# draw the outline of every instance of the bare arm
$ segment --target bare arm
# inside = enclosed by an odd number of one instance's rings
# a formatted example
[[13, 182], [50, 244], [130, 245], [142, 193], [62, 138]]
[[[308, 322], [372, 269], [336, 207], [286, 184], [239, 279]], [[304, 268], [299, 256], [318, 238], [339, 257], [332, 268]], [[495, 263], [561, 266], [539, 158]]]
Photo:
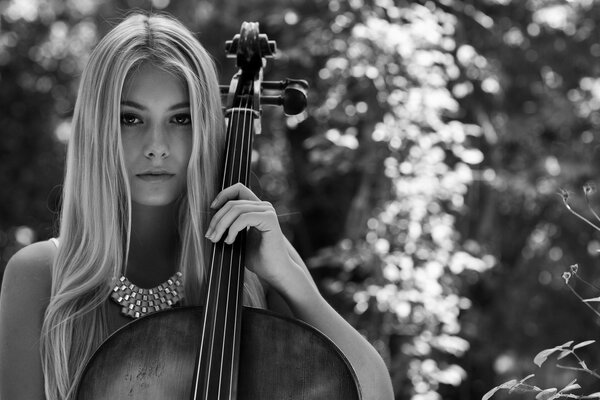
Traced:
[[43, 377], [40, 354], [40, 335], [43, 317], [49, 298], [51, 281], [50, 268], [52, 249], [52, 244], [47, 242], [41, 242], [29, 246], [19, 251], [12, 257], [7, 265], [0, 294], [0, 399], [22, 400], [45, 400]]
[[330, 338], [342, 351], [346, 356], [355, 370], [360, 384], [364, 400], [393, 400], [393, 391], [390, 376], [385, 364], [377, 352], [365, 338], [361, 335], [326, 302], [319, 292], [306, 266], [291, 244], [286, 240], [291, 263], [295, 264], [295, 268], [289, 270], [298, 272], [290, 274], [288, 283], [282, 283], [278, 290], [296, 317], [318, 329]]

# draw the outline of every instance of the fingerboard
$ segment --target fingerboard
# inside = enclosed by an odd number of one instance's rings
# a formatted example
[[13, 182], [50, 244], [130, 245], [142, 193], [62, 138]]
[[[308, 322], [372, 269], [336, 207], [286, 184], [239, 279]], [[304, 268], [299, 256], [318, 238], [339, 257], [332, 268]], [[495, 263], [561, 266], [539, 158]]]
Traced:
[[[203, 331], [202, 340], [196, 364], [194, 386], [192, 393], [192, 400], [235, 400], [237, 396], [238, 367], [244, 276], [246, 230], [241, 230], [233, 244], [229, 245], [222, 240], [213, 245], [211, 265], [208, 277], [203, 322]], [[237, 107], [231, 108], [228, 112], [226, 154], [221, 190], [236, 183], [248, 184], [251, 164], [252, 145], [254, 133], [255, 114], [252, 108], [252, 96], [247, 96], [248, 104], [241, 104]]]

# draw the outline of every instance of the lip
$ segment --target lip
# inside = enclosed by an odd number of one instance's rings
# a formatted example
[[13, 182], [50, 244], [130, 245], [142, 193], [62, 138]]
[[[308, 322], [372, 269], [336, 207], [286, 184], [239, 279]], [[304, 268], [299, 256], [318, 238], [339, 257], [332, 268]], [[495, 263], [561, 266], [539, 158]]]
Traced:
[[152, 170], [154, 171], [150, 171], [135, 175], [139, 178], [139, 179], [150, 182], [159, 182], [168, 180], [174, 176], [176, 174], [169, 173], [165, 171], [161, 170]]
[[136, 175], [160, 175], [164, 174], [169, 175], [174, 175], [174, 174], [163, 168], [159, 167], [151, 167], [151, 169], [146, 170]]

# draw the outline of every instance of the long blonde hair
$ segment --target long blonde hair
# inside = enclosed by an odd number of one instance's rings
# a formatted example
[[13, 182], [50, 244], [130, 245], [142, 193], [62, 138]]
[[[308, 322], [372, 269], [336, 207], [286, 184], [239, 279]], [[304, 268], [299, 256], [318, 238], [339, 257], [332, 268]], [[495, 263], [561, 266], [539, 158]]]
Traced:
[[47, 400], [71, 399], [85, 363], [108, 333], [105, 304], [110, 294], [110, 281], [123, 273], [127, 257], [131, 227], [131, 201], [129, 184], [125, 168], [120, 128], [120, 99], [124, 83], [133, 70], [143, 62], [148, 62], [175, 74], [186, 83], [189, 91], [193, 136], [193, 145], [187, 172], [187, 189], [180, 201], [180, 269], [185, 275], [185, 304], [197, 304], [206, 263], [204, 232], [207, 228], [207, 206], [216, 194], [216, 172], [224, 144], [224, 130], [217, 76], [211, 57], [185, 26], [167, 15], [150, 15], [132, 14], [110, 31], [96, 46], [82, 75], [72, 123], [72, 132], [68, 147], [60, 225], [60, 246], [53, 266], [51, 297], [43, 323], [41, 342], [41, 352]]

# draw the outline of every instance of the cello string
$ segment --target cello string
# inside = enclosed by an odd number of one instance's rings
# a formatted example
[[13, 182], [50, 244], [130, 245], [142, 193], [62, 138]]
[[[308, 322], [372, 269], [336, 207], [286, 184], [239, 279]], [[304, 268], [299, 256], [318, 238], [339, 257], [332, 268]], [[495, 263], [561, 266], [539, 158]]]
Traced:
[[[213, 362], [216, 346], [218, 345], [215, 339], [215, 332], [217, 327], [218, 315], [218, 310], [221, 309], [220, 304], [222, 296], [221, 293], [221, 287], [224, 286], [223, 280], [224, 275], [223, 270], [226, 265], [224, 262], [225, 257], [225, 252], [229, 252], [230, 261], [228, 265], [232, 266], [233, 251], [233, 247], [226, 247], [223, 241], [219, 241], [219, 245], [222, 250], [220, 259], [219, 284], [217, 287], [217, 293], [215, 299], [215, 310], [214, 312], [212, 338], [209, 349], [209, 356], [207, 373], [208, 379], [207, 386], [212, 382], [213, 368], [212, 360]], [[236, 160], [241, 160], [237, 153], [240, 147], [238, 144], [240, 125], [239, 109], [232, 111], [232, 115], [235, 115], [235, 129], [231, 123], [231, 128], [228, 133], [230, 138], [233, 138], [233, 145], [230, 144], [228, 151], [231, 149], [234, 153], [232, 157], [228, 160], [226, 172], [223, 179], [223, 187], [230, 186], [234, 183], [234, 178], [235, 164]], [[222, 366], [224, 354], [223, 349], [220, 355], [220, 364], [218, 386], [220, 395], [220, 390], [222, 378]], [[225, 343], [225, 332], [221, 335], [222, 345], [222, 350]], [[227, 308], [225, 308], [225, 326], [222, 327], [225, 331], [227, 318]], [[209, 390], [205, 390], [206, 400], [208, 400]], [[229, 275], [230, 277], [231, 268], [229, 268]], [[229, 294], [229, 287], [226, 292]], [[229, 175], [229, 180], [227, 179], [227, 175]]]
[[[226, 343], [230, 346], [231, 352], [231, 368], [227, 371], [229, 375], [229, 397], [231, 400], [232, 388], [231, 383], [233, 380], [233, 362], [235, 355], [235, 334], [237, 309], [239, 306], [239, 293], [241, 254], [241, 242], [236, 240], [232, 245], [230, 256], [229, 269], [229, 278], [227, 281], [227, 297], [223, 330], [224, 333], [223, 338], [231, 339], [232, 343]], [[232, 171], [231, 180], [232, 184], [236, 182], [248, 183], [243, 181], [243, 171], [248, 169], [247, 163], [244, 162], [245, 147], [249, 144], [250, 140], [246, 136], [246, 132], [250, 133], [247, 124], [251, 104], [250, 97], [247, 93], [246, 98], [244, 102], [241, 106], [242, 121], [241, 136], [240, 144], [235, 146], [237, 157], [233, 160], [239, 160], [237, 171], [233, 168], [234, 172], [238, 172], [236, 177]], [[221, 390], [224, 386], [225, 374], [224, 366], [225, 362], [225, 339], [222, 343], [221, 353], [219, 381], [219, 394], [218, 398], [221, 398]], [[232, 285], [235, 289], [235, 300], [233, 311], [233, 331], [228, 334], [228, 328], [231, 329], [230, 324], [232, 316], [230, 314], [230, 300], [232, 300]], [[238, 268], [234, 271], [234, 257], [238, 259]], [[239, 129], [236, 133], [236, 137], [239, 136]], [[250, 94], [252, 91], [252, 85], [250, 90]]]
[[[210, 292], [214, 292], [213, 284], [215, 280], [214, 271], [217, 265], [216, 258], [217, 249], [219, 251], [220, 265], [223, 265], [224, 250], [223, 243], [219, 242], [213, 245], [211, 264], [207, 293], [207, 297], [204, 305], [205, 309], [201, 341], [201, 347], [198, 355], [197, 366], [202, 365], [202, 359], [205, 349], [205, 345], [208, 346], [209, 361], [212, 359], [212, 344], [214, 341], [214, 332], [215, 324], [213, 323], [211, 332], [207, 332], [207, 325], [210, 315], [210, 311], [213, 307], [211, 302], [214, 298], [217, 306], [219, 297]], [[231, 137], [233, 118], [228, 116], [226, 147], [223, 175], [221, 185], [221, 190], [225, 187], [228, 169], [228, 165], [231, 161]], [[201, 381], [200, 376], [201, 368], [197, 367], [196, 373], [195, 386], [193, 392], [193, 399], [197, 400], [199, 386]], [[204, 379], [204, 385], [205, 395], [208, 396], [208, 391], [206, 386], [211, 379], [207, 379], [210, 375], [211, 368], [210, 361], [205, 371]]]
[[[235, 163], [238, 158], [237, 151], [238, 145], [240, 120], [238, 110], [232, 111], [232, 118], [235, 118], [235, 124], [232, 124], [232, 128], [229, 134], [233, 141], [233, 143], [230, 148], [233, 154], [227, 166], [227, 172], [224, 177], [224, 183], [223, 188], [233, 185], [233, 172], [235, 169]], [[227, 256], [226, 253], [229, 253], [230, 260], [232, 256], [232, 248], [226, 247], [223, 241], [219, 241], [222, 251], [222, 256], [220, 260], [220, 269], [218, 294], [216, 299], [215, 312], [213, 323], [214, 329], [213, 335], [216, 334], [219, 309], [222, 310], [221, 304], [222, 298], [221, 289], [224, 285], [223, 279], [225, 273], [224, 269], [226, 266], [225, 260]], [[216, 361], [214, 355], [218, 344], [214, 339], [210, 346], [209, 379], [209, 386], [213, 381], [212, 377], [214, 373], [212, 361]], [[222, 371], [221, 367], [217, 372], [219, 376], [218, 385], [219, 396], [216, 398], [220, 399], [220, 386]], [[225, 332], [221, 332], [220, 338], [222, 343], [221, 347], [222, 349], [225, 342]], [[223, 351], [221, 351], [220, 356], [219, 365], [222, 365]], [[206, 394], [208, 400], [209, 392], [207, 389]], [[226, 308], [225, 310], [225, 319], [226, 317]], [[228, 271], [228, 276], [229, 277], [230, 271]]]
[[[243, 136], [240, 160], [240, 167], [238, 173], [238, 181], [248, 184], [248, 174], [251, 162], [250, 158], [251, 154], [253, 131], [252, 133], [253, 113], [252, 94], [254, 91], [254, 81], [252, 81], [244, 109], [243, 130]], [[240, 281], [243, 277], [245, 265], [243, 265], [243, 259], [242, 254], [244, 251], [245, 240], [241, 242], [238, 250], [239, 254], [237, 258], [238, 263], [235, 276], [234, 295], [234, 306], [232, 310], [233, 316], [228, 318], [233, 318], [233, 329], [231, 337], [233, 339], [229, 372], [229, 387], [230, 399], [234, 389], [233, 384], [235, 365], [236, 351], [240, 351], [236, 345], [236, 335], [239, 319], [238, 319], [240, 304]], [[227, 293], [231, 290], [230, 286]], [[248, 122], [248, 127], [245, 126]], [[229, 311], [229, 306], [226, 310]], [[230, 284], [234, 282], [230, 281]]]
[[[207, 335], [211, 335], [207, 331], [207, 322], [209, 318], [209, 312], [212, 295], [211, 297], [212, 286], [214, 278], [215, 263], [217, 244], [212, 245], [212, 252], [210, 268], [208, 279], [208, 287], [206, 293], [207, 293], [204, 306], [203, 325], [201, 339], [201, 346], [198, 353], [197, 366], [195, 380], [195, 385], [193, 389], [193, 400], [197, 400], [199, 384], [200, 384], [200, 372], [203, 370], [199, 367], [202, 365], [202, 358]], [[228, 133], [226, 142], [225, 167], [229, 159], [230, 136]], [[231, 125], [231, 119], [229, 119], [227, 130], [229, 133]], [[222, 185], [224, 185], [225, 174], [224, 173]]]

